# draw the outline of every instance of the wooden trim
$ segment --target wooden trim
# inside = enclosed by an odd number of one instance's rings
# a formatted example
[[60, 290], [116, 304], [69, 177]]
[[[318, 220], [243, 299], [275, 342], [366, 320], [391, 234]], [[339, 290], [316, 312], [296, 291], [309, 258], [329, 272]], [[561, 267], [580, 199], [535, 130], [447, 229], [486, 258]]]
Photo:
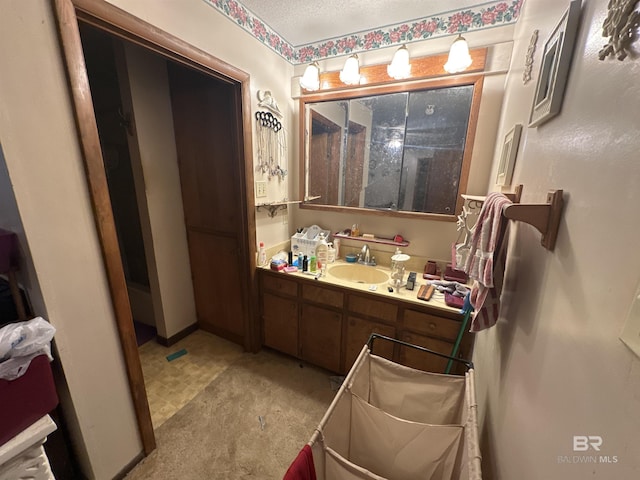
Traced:
[[[401, 81], [396, 80], [390, 77], [387, 72], [387, 63], [368, 66], [361, 66], [360, 71], [361, 77], [364, 78], [368, 86], [388, 84], [406, 84], [406, 82], [416, 80], [422, 80], [446, 76], [451, 76], [443, 68], [448, 58], [448, 54], [437, 55], [415, 58], [410, 59], [411, 67], [411, 73], [409, 77]], [[340, 72], [338, 71], [320, 73], [320, 83], [322, 91], [350, 90], [354, 87], [345, 84], [339, 79]], [[472, 59], [472, 64], [464, 72], [464, 74], [480, 72], [484, 71], [488, 49], [486, 47], [470, 50], [470, 55]], [[302, 89], [303, 97], [314, 93]]]
[[408, 218], [416, 220], [434, 220], [452, 222], [456, 221], [457, 217], [453, 215], [430, 213], [426, 213], [407, 211], [385, 210], [380, 210], [357, 207], [338, 206], [307, 203], [300, 203], [299, 208], [304, 209], [325, 211], [329, 211], [337, 213], [347, 213], [353, 215], [363, 215], [383, 217], [404, 218]]
[[109, 284], [117, 325], [139, 429], [145, 455], [153, 451], [156, 445], [140, 362], [111, 206], [80, 37], [78, 24], [79, 20], [146, 48], [180, 64], [188, 66], [227, 83], [239, 85], [241, 93], [235, 100], [242, 104], [241, 117], [236, 120], [243, 139], [238, 138], [237, 152], [245, 160], [239, 166], [241, 194], [246, 200], [239, 243], [240, 252], [248, 252], [242, 266], [246, 273], [241, 277], [246, 285], [248, 300], [246, 308], [248, 322], [245, 326], [245, 348], [257, 350], [256, 339], [257, 292], [255, 286], [255, 217], [253, 193], [253, 169], [251, 108], [249, 74], [218, 59], [102, 0], [53, 0], [60, 40], [65, 62], [76, 122], [96, 224]]
[[[313, 94], [305, 95], [299, 100], [299, 129], [300, 133], [299, 152], [300, 163], [305, 167], [299, 169], [299, 198], [305, 199], [307, 165], [306, 155], [305, 106], [309, 103], [341, 99], [349, 99], [372, 95], [411, 91], [460, 85], [474, 85], [474, 90], [471, 104], [469, 121], [465, 143], [465, 153], [463, 159], [458, 191], [460, 195], [465, 193], [468, 181], [478, 119], [484, 79], [484, 74], [477, 74], [458, 77], [451, 76], [408, 83], [404, 82], [388, 85], [362, 86], [341, 91], [317, 92]], [[338, 206], [317, 204], [302, 202], [298, 207], [304, 209], [311, 209], [345, 213], [407, 218], [422, 220], [455, 221], [462, 210], [464, 201], [459, 194], [456, 202], [455, 214], [450, 215], [444, 214], [414, 212], [408, 211], [380, 210], [357, 207]]]
[[70, 0], [54, 0], [60, 39], [68, 74], [68, 79], [74, 106], [74, 112], [96, 225], [101, 246], [119, 336], [125, 361], [128, 380], [132, 396], [142, 443], [146, 456], [153, 451], [156, 445], [140, 361], [119, 247], [103, 162], [99, 138], [82, 48], [77, 19], [73, 5]]
[[461, 195], [466, 192], [470, 171], [476, 132], [479, 118], [479, 113], [484, 81], [484, 76], [478, 76], [475, 80], [468, 124], [467, 133], [465, 139], [464, 153], [459, 180], [457, 200], [455, 210], [455, 216], [461, 214], [464, 201]]
[[188, 326], [170, 337], [166, 338], [160, 335], [156, 335], [156, 341], [160, 344], [166, 347], [170, 347], [179, 341], [185, 338], [192, 333], [198, 330], [198, 323], [193, 324]]
[[113, 477], [113, 480], [121, 480], [125, 478], [135, 467], [139, 462], [143, 460], [144, 456], [141, 452], [136, 457], [123, 468], [118, 474]]

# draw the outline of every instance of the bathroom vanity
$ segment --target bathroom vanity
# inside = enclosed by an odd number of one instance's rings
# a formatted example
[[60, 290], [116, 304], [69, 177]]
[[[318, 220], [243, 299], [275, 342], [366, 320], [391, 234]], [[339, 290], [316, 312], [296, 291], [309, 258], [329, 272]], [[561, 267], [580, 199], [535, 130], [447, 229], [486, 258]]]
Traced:
[[[361, 349], [373, 332], [425, 347], [444, 354], [451, 354], [463, 318], [458, 309], [447, 307], [437, 294], [428, 302], [416, 299], [419, 285], [412, 291], [403, 288], [398, 292], [388, 292], [386, 282], [376, 284], [376, 291], [370, 291], [371, 284], [339, 279], [331, 275], [331, 269], [347, 264], [340, 262], [329, 266], [328, 274], [317, 279], [309, 274], [276, 272], [262, 267], [259, 271], [261, 325], [263, 345], [343, 375], [349, 370]], [[374, 353], [406, 365], [434, 372], [444, 372], [448, 360], [401, 346], [379, 342]], [[465, 330], [457, 357], [471, 359], [474, 335]], [[451, 373], [463, 373], [464, 367], [455, 363]]]

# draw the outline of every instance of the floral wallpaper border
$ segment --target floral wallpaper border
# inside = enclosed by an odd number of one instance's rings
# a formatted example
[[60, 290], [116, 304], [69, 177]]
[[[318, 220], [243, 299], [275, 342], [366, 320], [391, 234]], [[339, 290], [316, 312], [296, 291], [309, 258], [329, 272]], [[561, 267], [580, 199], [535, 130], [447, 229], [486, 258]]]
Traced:
[[329, 39], [306, 45], [295, 47], [286, 41], [258, 17], [236, 0], [203, 0], [208, 4], [215, 8], [257, 39], [293, 64], [300, 64], [342, 55], [367, 51], [373, 49], [403, 44], [460, 33], [511, 24], [517, 20], [524, 0], [494, 1], [463, 10], [445, 12], [439, 15], [384, 27], [379, 29], [355, 33], [347, 36]]

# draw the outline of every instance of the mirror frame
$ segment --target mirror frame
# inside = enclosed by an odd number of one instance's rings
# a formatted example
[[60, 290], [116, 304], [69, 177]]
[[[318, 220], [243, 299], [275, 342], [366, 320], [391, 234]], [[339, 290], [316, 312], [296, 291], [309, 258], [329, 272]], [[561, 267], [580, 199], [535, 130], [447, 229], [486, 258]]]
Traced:
[[[321, 92], [301, 95], [299, 102], [299, 147], [300, 151], [299, 188], [300, 208], [340, 212], [421, 219], [427, 219], [453, 222], [461, 212], [464, 201], [460, 195], [466, 193], [470, 169], [484, 79], [484, 74], [474, 74], [472, 75], [451, 76], [415, 81], [407, 81], [381, 85], [363, 86], [354, 88]], [[307, 162], [306, 154], [307, 146], [307, 129], [305, 123], [306, 115], [305, 111], [307, 104], [325, 101], [353, 99], [368, 96], [456, 86], [473, 85], [474, 87], [459, 183], [455, 211], [453, 215], [421, 212], [380, 210], [361, 207], [352, 207], [316, 204], [307, 203], [306, 188]]]

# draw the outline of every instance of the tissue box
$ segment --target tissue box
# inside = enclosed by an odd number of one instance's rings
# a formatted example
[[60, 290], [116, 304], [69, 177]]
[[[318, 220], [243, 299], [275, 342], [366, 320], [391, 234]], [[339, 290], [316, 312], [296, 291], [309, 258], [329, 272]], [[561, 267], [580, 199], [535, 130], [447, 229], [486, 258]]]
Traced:
[[0, 397], [1, 401], [0, 416], [0, 445], [4, 444], [18, 434], [54, 409], [58, 403], [58, 399], [48, 358], [44, 355], [39, 355], [32, 360], [25, 374], [18, 378], [11, 381], [0, 379]]

